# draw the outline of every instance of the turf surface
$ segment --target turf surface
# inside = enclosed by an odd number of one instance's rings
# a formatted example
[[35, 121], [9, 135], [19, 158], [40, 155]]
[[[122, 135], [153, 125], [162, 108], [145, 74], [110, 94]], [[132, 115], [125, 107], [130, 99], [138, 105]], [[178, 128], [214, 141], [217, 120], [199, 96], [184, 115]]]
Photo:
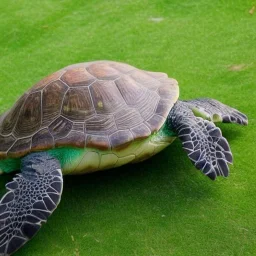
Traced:
[[[228, 1], [220, 0], [173, 1], [161, 0], [75, 1], [69, 0], [55, 1], [1, 0], [0, 5], [0, 50], [0, 112], [8, 109], [21, 94], [33, 84], [44, 76], [65, 66], [74, 63], [100, 59], [108, 59], [126, 62], [144, 69], [165, 72], [179, 81], [182, 99], [209, 96], [237, 108], [249, 116], [249, 127], [242, 127], [235, 125], [220, 125], [225, 137], [229, 140], [235, 161], [228, 179], [221, 178], [213, 182], [196, 171], [184, 153], [178, 140], [164, 151], [146, 162], [134, 166], [130, 165], [114, 170], [78, 177], [65, 177], [64, 190], [62, 200], [57, 210], [33, 240], [15, 254], [22, 256], [64, 255], [117, 256], [214, 255], [256, 255], [256, 169], [256, 120], [256, 71], [256, 35], [255, 30], [256, 24], [255, 1], [239, 0]], [[4, 193], [4, 184], [11, 179], [12, 175], [1, 176], [1, 192]]]

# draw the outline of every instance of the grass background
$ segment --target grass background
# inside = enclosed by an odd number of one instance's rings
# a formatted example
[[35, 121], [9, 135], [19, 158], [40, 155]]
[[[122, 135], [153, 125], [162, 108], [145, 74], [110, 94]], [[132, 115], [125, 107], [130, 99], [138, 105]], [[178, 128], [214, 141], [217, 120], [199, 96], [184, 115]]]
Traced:
[[[0, 113], [8, 109], [21, 94], [37, 81], [47, 75], [69, 64], [100, 59], [108, 59], [126, 62], [143, 69], [165, 72], [179, 81], [182, 99], [208, 96], [224, 102], [246, 113], [249, 118], [249, 127], [220, 124], [224, 135], [229, 140], [234, 157], [234, 162], [229, 179], [218, 178], [214, 183], [196, 171], [184, 153], [178, 140], [164, 151], [146, 162], [135, 165], [128, 165], [118, 169], [77, 177], [65, 177], [64, 191], [60, 205], [48, 222], [33, 240], [15, 254], [22, 256], [65, 255], [116, 256], [120, 255], [149, 256], [182, 255], [256, 255], [256, 188], [255, 184], [256, 176], [256, 123], [255, 119], [256, 109], [256, 14], [248, 13], [256, 4], [253, 0], [213, 1], [209, 0], [181, 1], [156, 0], [74, 1], [70, 0], [54, 1], [28, 1], [0, 0], [0, 29]], [[11, 179], [12, 175], [1, 176], [0, 185], [3, 194], [4, 184]]]

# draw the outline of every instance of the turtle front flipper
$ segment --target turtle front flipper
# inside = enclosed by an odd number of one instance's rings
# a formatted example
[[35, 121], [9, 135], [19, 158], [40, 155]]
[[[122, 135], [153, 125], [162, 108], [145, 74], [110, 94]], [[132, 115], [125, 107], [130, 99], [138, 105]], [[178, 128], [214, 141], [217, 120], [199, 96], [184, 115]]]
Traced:
[[197, 99], [185, 101], [189, 105], [196, 116], [200, 116], [206, 119], [210, 120], [214, 122], [235, 123], [237, 123], [243, 125], [247, 125], [248, 123], [248, 119], [246, 115], [233, 108], [226, 105], [214, 99], [204, 98], [201, 98]]
[[45, 152], [33, 153], [25, 157], [21, 161], [21, 173], [16, 175], [12, 181], [6, 184], [7, 193], [2, 197], [0, 204], [0, 255], [10, 255], [16, 251], [35, 235], [40, 228], [42, 224], [46, 222], [48, 218], [56, 208], [61, 198], [63, 183], [62, 174], [58, 160], [57, 160]]
[[229, 172], [228, 163], [232, 163], [233, 160], [229, 145], [226, 139], [222, 135], [221, 130], [210, 121], [202, 119], [204, 118], [194, 116], [194, 115], [189, 105], [185, 102], [177, 101], [170, 113], [167, 120], [169, 128], [175, 131], [182, 142], [183, 147], [190, 159], [194, 164], [196, 168], [200, 170], [210, 178], [214, 180], [218, 176], [228, 176]]

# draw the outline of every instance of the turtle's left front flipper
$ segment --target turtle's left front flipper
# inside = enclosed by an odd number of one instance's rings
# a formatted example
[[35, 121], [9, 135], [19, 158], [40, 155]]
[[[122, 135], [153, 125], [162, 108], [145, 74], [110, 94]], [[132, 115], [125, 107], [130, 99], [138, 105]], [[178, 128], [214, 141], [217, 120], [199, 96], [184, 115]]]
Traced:
[[248, 124], [248, 120], [247, 116], [239, 111], [220, 102], [214, 99], [204, 98], [198, 98], [198, 99], [183, 101], [188, 104], [196, 116], [200, 116], [213, 122], [235, 123], [242, 125], [246, 125]]
[[6, 184], [7, 192], [0, 201], [0, 255], [10, 255], [16, 251], [35, 235], [40, 228], [42, 224], [46, 222], [48, 218], [56, 208], [60, 201], [63, 185], [63, 180], [59, 162], [44, 151], [39, 153], [33, 153], [25, 157], [21, 161], [21, 173], [16, 175], [10, 183]]

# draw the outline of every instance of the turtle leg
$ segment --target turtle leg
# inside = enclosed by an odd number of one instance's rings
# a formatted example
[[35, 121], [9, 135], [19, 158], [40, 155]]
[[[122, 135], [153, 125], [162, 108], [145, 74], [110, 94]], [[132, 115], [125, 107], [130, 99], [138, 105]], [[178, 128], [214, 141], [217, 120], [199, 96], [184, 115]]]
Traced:
[[181, 101], [177, 101], [168, 116], [167, 123], [170, 129], [176, 132], [182, 143], [184, 150], [187, 152], [188, 156], [197, 169], [201, 170], [205, 175], [214, 180], [218, 176], [228, 176], [229, 170], [228, 163], [232, 163], [233, 160], [229, 145], [226, 139], [222, 135], [221, 130], [215, 126], [213, 122], [195, 116], [189, 104]]
[[198, 115], [203, 117], [214, 122], [235, 123], [241, 124], [242, 125], [246, 125], [248, 124], [248, 120], [246, 115], [233, 108], [226, 105], [214, 99], [204, 98], [200, 98], [198, 99], [191, 100], [187, 101], [183, 101], [186, 102], [190, 106], [195, 115]]
[[59, 161], [52, 157], [47, 152], [41, 152], [39, 153], [32, 153], [25, 157], [21, 161], [21, 173], [17, 174], [11, 182], [6, 184], [7, 193], [2, 198], [0, 202], [0, 255], [4, 256], [12, 254], [22, 246], [35, 235], [40, 228], [42, 224], [46, 222], [48, 218], [56, 208], [61, 198], [63, 183], [62, 174]]

